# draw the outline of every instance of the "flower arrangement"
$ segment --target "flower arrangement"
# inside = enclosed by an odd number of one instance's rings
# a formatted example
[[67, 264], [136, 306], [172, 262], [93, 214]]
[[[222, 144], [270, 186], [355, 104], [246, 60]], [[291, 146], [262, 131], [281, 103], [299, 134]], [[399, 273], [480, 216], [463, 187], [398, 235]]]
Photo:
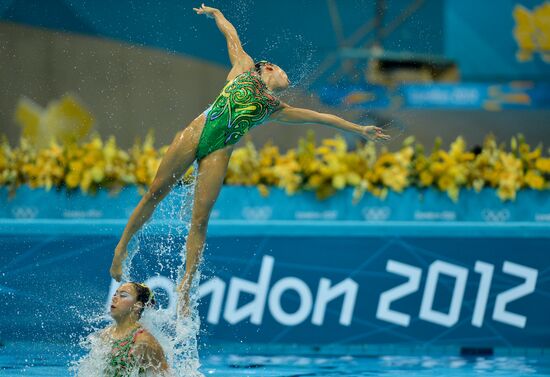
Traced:
[[[225, 180], [228, 185], [257, 186], [263, 195], [268, 195], [270, 187], [283, 188], [289, 195], [303, 190], [314, 191], [320, 200], [348, 187], [354, 188], [354, 200], [359, 201], [366, 191], [383, 199], [390, 190], [401, 192], [408, 187], [434, 187], [447, 193], [453, 201], [457, 201], [462, 187], [479, 191], [485, 187], [493, 187], [502, 201], [515, 199], [517, 191], [526, 188], [541, 190], [550, 190], [550, 157], [543, 155], [541, 145], [533, 149], [521, 136], [512, 138], [509, 149], [499, 145], [492, 136], [487, 137], [482, 147], [475, 151], [468, 151], [464, 140], [460, 136], [451, 144], [449, 150], [443, 150], [439, 139], [430, 154], [412, 137], [406, 138], [400, 150], [392, 152], [371, 142], [350, 149], [343, 138], [324, 139], [318, 146], [311, 132], [306, 138], [299, 140], [298, 146], [283, 153], [275, 146], [269, 143], [258, 150], [250, 140], [233, 152]], [[23, 184], [36, 188], [66, 187], [92, 193], [101, 188], [116, 190], [127, 185], [138, 185], [142, 190], [151, 183], [167, 147], [155, 149], [152, 134], [148, 134], [143, 142], [137, 141], [129, 151], [121, 150], [113, 136], [106, 141], [94, 135], [89, 142], [59, 144], [53, 141], [48, 147], [38, 149], [22, 138], [18, 147], [12, 148], [4, 137], [0, 144], [0, 185], [14, 189]], [[184, 181], [191, 181], [192, 168], [185, 174]]]
[[[60, 144], [53, 142], [46, 148], [36, 148], [23, 137], [17, 148], [11, 148], [4, 137], [0, 144], [0, 185], [8, 186], [12, 191], [22, 184], [26, 184], [33, 188], [44, 188], [49, 190], [53, 187], [65, 187], [69, 189], [79, 189], [85, 193], [92, 193], [101, 188], [116, 190], [128, 185], [137, 185], [142, 189], [151, 184], [167, 146], [157, 149], [153, 145], [155, 141], [150, 132], [143, 142], [137, 141], [128, 152], [117, 146], [115, 138], [111, 137], [105, 142], [98, 136], [93, 136], [89, 142]], [[191, 170], [184, 176], [188, 179], [193, 170]]]

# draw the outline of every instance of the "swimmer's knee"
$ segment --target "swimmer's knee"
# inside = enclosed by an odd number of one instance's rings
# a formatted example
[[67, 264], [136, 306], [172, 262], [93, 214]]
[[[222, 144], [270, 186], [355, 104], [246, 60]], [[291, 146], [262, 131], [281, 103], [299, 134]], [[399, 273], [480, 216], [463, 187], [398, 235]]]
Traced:
[[201, 231], [205, 231], [207, 227], [209, 219], [209, 213], [207, 214], [193, 214], [192, 217], [192, 224], [196, 229]]
[[160, 202], [165, 195], [165, 188], [158, 184], [153, 183], [150, 187], [149, 189], [144, 196], [145, 200], [149, 202], [156, 203]]

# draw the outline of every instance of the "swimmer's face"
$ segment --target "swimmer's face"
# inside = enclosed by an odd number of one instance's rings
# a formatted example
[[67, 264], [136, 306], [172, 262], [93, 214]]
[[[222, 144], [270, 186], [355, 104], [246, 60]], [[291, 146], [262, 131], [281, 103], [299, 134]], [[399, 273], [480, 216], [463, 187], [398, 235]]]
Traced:
[[285, 71], [278, 66], [274, 64], [270, 63], [266, 63], [262, 69], [262, 77], [266, 79], [264, 80], [272, 90], [283, 90], [289, 87], [290, 83], [287, 75]]
[[141, 307], [141, 303], [137, 301], [137, 292], [133, 284], [125, 283], [120, 286], [116, 291], [112, 298], [110, 310], [111, 316], [115, 319], [121, 319], [131, 315], [136, 315], [137, 317]]

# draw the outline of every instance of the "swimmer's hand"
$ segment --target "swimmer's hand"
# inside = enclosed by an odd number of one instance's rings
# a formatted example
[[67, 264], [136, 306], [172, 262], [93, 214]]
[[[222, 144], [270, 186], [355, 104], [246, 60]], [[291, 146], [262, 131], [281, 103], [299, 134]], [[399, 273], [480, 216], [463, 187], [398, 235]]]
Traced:
[[203, 14], [210, 18], [214, 18], [214, 16], [217, 12], [221, 12], [218, 9], [206, 6], [202, 3], [200, 8], [193, 8], [194, 11], [196, 11], [196, 13], [200, 15]]
[[365, 138], [372, 141], [389, 140], [390, 136], [386, 134], [383, 133], [383, 131], [380, 127], [372, 126], [361, 126], [360, 131], [361, 135]]
[[110, 274], [112, 278], [116, 280], [118, 282], [120, 282], [122, 278], [122, 265], [127, 255], [127, 251], [125, 249], [121, 249], [117, 247], [115, 250], [110, 270]]

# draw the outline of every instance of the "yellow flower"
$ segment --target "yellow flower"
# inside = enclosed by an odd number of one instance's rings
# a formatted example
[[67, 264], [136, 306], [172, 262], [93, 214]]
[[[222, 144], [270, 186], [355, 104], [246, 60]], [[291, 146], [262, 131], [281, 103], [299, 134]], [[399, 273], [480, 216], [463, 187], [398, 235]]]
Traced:
[[535, 167], [543, 173], [550, 173], [550, 158], [541, 158], [543, 157], [536, 159]]
[[73, 172], [69, 172], [71, 173], [68, 173], [65, 179], [65, 183], [67, 184], [67, 187], [71, 189], [74, 188], [78, 187], [80, 182], [80, 174]]
[[545, 185], [545, 181], [543, 177], [536, 171], [532, 170], [529, 170], [525, 176], [524, 179], [527, 185], [532, 188], [537, 190], [541, 190], [543, 189]]
[[475, 154], [470, 152], [466, 152], [468, 153], [463, 153], [461, 156], [461, 161], [474, 161], [475, 159]]
[[344, 138], [340, 135], [336, 135], [334, 139], [324, 139], [321, 144], [334, 148], [336, 152], [340, 152], [344, 153], [347, 152], [347, 145]]
[[91, 179], [95, 182], [98, 183], [102, 182], [105, 176], [104, 169], [103, 171], [103, 166], [99, 165], [96, 165], [89, 171]]
[[373, 195], [381, 199], [385, 199], [386, 198], [388, 193], [388, 189], [387, 188], [373, 187], [370, 191]]
[[80, 188], [84, 193], [88, 192], [92, 182], [92, 176], [90, 173], [90, 171], [86, 171], [82, 176], [81, 180], [80, 181]]
[[361, 179], [360, 175], [354, 172], [348, 172], [346, 175], [346, 179], [349, 184], [353, 186], [356, 186], [360, 184], [361, 180]]
[[396, 157], [392, 154], [388, 153], [382, 153], [379, 158], [376, 162], [376, 165], [381, 166], [389, 166], [397, 163]]
[[74, 173], [76, 174], [80, 174], [82, 172], [84, 165], [82, 161], [76, 160], [74, 160], [70, 162], [69, 166], [69, 170]]
[[484, 186], [485, 182], [483, 179], [477, 179], [473, 181], [473, 187], [476, 192], [480, 192]]
[[395, 191], [400, 192], [406, 187], [408, 183], [406, 171], [396, 166], [390, 168], [383, 171], [381, 175], [382, 177], [382, 182], [387, 186], [391, 188]]
[[333, 176], [332, 181], [332, 186], [337, 189], [341, 189], [345, 187], [346, 183], [346, 178], [345, 176], [341, 174], [336, 174], [338, 175]]
[[321, 146], [316, 149], [316, 153], [320, 155], [329, 155], [333, 152], [332, 151], [329, 147], [325, 146]]
[[452, 143], [450, 147], [449, 156], [455, 159], [459, 158], [464, 152], [465, 148], [465, 142], [463, 138], [461, 137], [457, 137], [457, 139]]
[[445, 174], [439, 178], [437, 182], [439, 189], [443, 191], [447, 191], [450, 187], [454, 185], [454, 181], [452, 177], [449, 175]]
[[449, 197], [454, 203], [458, 202], [459, 194], [459, 187], [455, 185], [452, 185], [446, 190]]
[[[383, 198], [390, 189], [400, 192], [413, 183], [421, 187], [434, 186], [448, 194], [451, 199], [457, 201], [461, 186], [472, 188], [478, 191], [487, 186], [496, 188], [502, 200], [514, 200], [517, 191], [524, 187], [541, 190], [549, 188], [547, 175], [550, 171], [550, 158], [542, 156], [542, 146], [532, 149], [521, 135], [511, 141], [512, 153], [506, 152], [491, 135], [485, 139], [481, 152], [477, 155], [466, 151], [466, 143], [460, 136], [450, 146], [448, 151], [441, 149], [441, 142], [437, 141], [432, 153], [426, 157], [423, 147], [410, 136], [399, 150], [392, 152], [383, 147], [379, 154], [374, 143], [368, 142], [349, 152], [344, 139], [340, 137], [324, 140], [316, 147], [314, 134], [309, 134], [298, 142], [298, 147], [281, 154], [276, 146], [268, 143], [258, 150], [248, 138], [244, 146], [235, 150], [229, 163], [225, 184], [256, 185], [262, 195], [267, 195], [271, 186], [281, 187], [291, 194], [301, 190], [314, 190], [318, 198], [325, 198], [349, 186], [354, 187], [353, 201], [357, 203], [366, 191]], [[105, 142], [97, 136], [82, 144], [72, 142], [61, 145], [53, 143], [39, 150], [25, 139], [21, 139], [19, 147], [11, 149], [5, 139], [0, 140], [0, 185], [16, 186], [25, 183], [32, 187], [43, 187], [47, 189], [65, 184], [70, 189], [78, 187], [85, 192], [94, 192], [98, 187], [115, 188], [129, 184], [150, 185], [168, 146], [155, 149], [153, 136], [150, 132], [143, 143], [137, 140], [129, 152], [119, 149], [113, 136]], [[183, 181], [189, 184], [194, 178], [192, 167], [184, 174]]]
[[425, 170], [426, 171], [422, 171], [420, 175], [420, 180], [421, 186], [422, 186], [426, 187], [431, 185], [433, 182], [434, 178], [433, 176], [429, 171]]
[[269, 194], [269, 190], [266, 185], [262, 184], [261, 184], [257, 186], [260, 193], [263, 197], [267, 197]]
[[313, 188], [317, 188], [324, 182], [324, 178], [320, 175], [318, 174], [314, 174], [309, 177], [308, 184], [310, 186]]
[[497, 194], [502, 201], [511, 200], [515, 200], [516, 196], [516, 189], [514, 184], [511, 184], [507, 182], [508, 183], [501, 184], [497, 190]]

